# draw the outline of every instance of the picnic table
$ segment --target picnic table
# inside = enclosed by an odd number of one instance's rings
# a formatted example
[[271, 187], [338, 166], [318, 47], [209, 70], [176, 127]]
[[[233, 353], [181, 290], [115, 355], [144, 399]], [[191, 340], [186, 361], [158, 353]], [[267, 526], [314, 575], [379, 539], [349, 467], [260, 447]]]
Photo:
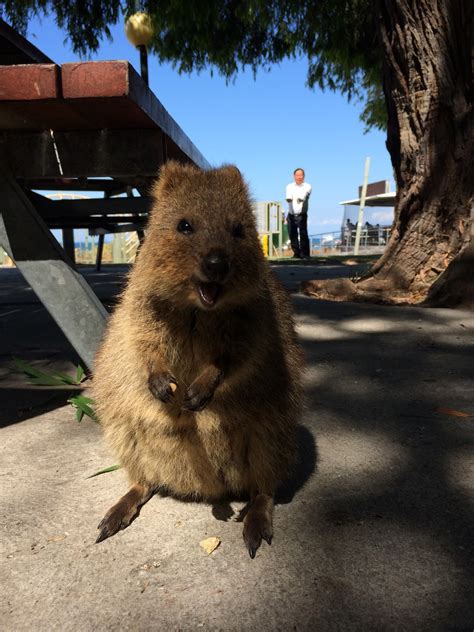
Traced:
[[[142, 235], [151, 203], [148, 192], [162, 165], [171, 159], [205, 168], [210, 167], [208, 162], [166, 110], [144, 81], [127, 61], [78, 62], [57, 65], [0, 19], [0, 243], [53, 317], [86, 365], [92, 367], [93, 357], [105, 326], [107, 312], [75, 267], [72, 229], [82, 228], [100, 233], [99, 254], [105, 232], [136, 230]], [[100, 191], [103, 198], [50, 200], [42, 191]], [[51, 232], [52, 228], [63, 229], [63, 248]]]

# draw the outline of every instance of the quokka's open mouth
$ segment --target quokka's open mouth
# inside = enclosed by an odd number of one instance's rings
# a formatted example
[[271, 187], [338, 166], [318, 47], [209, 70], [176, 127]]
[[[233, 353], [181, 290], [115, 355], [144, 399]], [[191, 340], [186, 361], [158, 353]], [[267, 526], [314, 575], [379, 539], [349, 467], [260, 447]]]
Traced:
[[222, 287], [220, 284], [213, 282], [206, 283], [204, 282], [199, 282], [197, 285], [199, 295], [201, 302], [205, 307], [209, 308], [214, 307], [221, 293]]

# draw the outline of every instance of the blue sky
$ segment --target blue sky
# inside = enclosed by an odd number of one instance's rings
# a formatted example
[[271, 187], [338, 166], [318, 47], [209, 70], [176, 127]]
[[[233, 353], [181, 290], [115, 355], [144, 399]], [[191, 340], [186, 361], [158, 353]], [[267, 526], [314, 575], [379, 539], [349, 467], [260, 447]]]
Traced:
[[[304, 59], [289, 60], [273, 67], [270, 72], [259, 70], [255, 79], [251, 71], [239, 74], [234, 82], [227, 84], [224, 78], [207, 70], [199, 74], [180, 75], [168, 64], [160, 65], [155, 57], [149, 56], [149, 86], [168, 111], [211, 164], [235, 163], [244, 175], [256, 200], [274, 200], [284, 202], [284, 186], [292, 180], [293, 168], [303, 166], [306, 172], [306, 179], [313, 187], [309, 219], [309, 234], [338, 230], [344, 213], [340, 201], [357, 197], [357, 188], [362, 182], [366, 155], [371, 157], [369, 181], [390, 180], [392, 191], [394, 186], [390, 157], [385, 146], [385, 132], [374, 131], [364, 134], [364, 124], [359, 120], [360, 104], [348, 103], [345, 97], [329, 91], [311, 90], [305, 86], [307, 63]], [[28, 32], [29, 40], [58, 64], [79, 59], [73, 52], [64, 32], [57, 27], [52, 16], [30, 21]], [[139, 54], [126, 39], [122, 23], [112, 27], [113, 41], [104, 40], [98, 52], [91, 56], [91, 60], [126, 59], [139, 71]], [[364, 219], [372, 220], [369, 212]]]

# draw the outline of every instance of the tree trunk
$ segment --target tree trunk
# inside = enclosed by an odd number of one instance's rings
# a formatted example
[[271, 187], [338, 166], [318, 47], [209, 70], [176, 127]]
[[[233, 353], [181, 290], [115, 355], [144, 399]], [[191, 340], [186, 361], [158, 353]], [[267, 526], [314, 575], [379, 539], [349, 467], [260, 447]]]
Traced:
[[[355, 283], [340, 281], [326, 284], [310, 281], [303, 290], [310, 294], [340, 300], [377, 300], [383, 302], [420, 303], [429, 299], [429, 305], [438, 302], [449, 305], [453, 277], [456, 284], [454, 304], [473, 304], [474, 270], [470, 247], [474, 174], [472, 164], [473, 135], [472, 98], [472, 32], [473, 1], [466, 0], [374, 0], [384, 58], [384, 89], [388, 107], [387, 147], [393, 164], [398, 193], [391, 237], [384, 253], [364, 278]], [[452, 261], [457, 270], [454, 275], [450, 271]], [[436, 291], [429, 290], [436, 280]]]

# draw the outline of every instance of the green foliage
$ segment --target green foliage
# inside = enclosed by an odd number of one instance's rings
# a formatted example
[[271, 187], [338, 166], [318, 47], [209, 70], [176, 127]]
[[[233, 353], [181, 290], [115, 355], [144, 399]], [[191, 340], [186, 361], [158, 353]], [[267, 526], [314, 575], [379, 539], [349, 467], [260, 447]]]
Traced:
[[[22, 34], [27, 35], [28, 23], [32, 17], [54, 14], [58, 27], [66, 31], [70, 39], [73, 50], [81, 56], [85, 56], [90, 52], [96, 52], [104, 35], [111, 41], [110, 25], [117, 23], [122, 14], [121, 7], [122, 3], [118, 0], [107, 1], [95, 0], [79, 0], [72, 2], [68, 0], [5, 0], [0, 6], [0, 16], [8, 22]], [[134, 2], [129, 2], [132, 13]]]
[[71, 385], [78, 386], [85, 378], [85, 374], [82, 366], [77, 366], [76, 375], [72, 376], [58, 372], [47, 373], [38, 369], [32, 365], [18, 358], [13, 358], [15, 366], [18, 372], [23, 373], [27, 376], [30, 382], [39, 386], [58, 386]]
[[387, 121], [386, 123], [387, 115], [386, 104], [383, 91], [382, 86], [375, 82], [367, 87], [365, 104], [362, 111], [360, 118], [366, 125], [365, 131], [368, 132], [371, 128], [386, 129]]
[[76, 383], [78, 384], [82, 382], [85, 378], [85, 372], [82, 366], [80, 365], [78, 365], [76, 369]]
[[76, 421], [81, 422], [84, 415], [89, 417], [96, 422], [98, 422], [98, 419], [92, 407], [95, 403], [93, 399], [82, 395], [78, 395], [70, 398], [66, 401], [71, 404], [76, 411]]
[[[13, 358], [17, 371], [26, 375], [31, 383], [37, 386], [63, 386], [67, 385], [74, 386], [79, 386], [86, 378], [83, 366], [77, 365], [75, 377], [58, 372], [47, 373], [38, 369], [32, 365], [18, 358]], [[66, 400], [76, 409], [76, 418], [78, 422], [82, 421], [84, 415], [88, 416], [92, 419], [97, 422], [98, 420], [92, 407], [95, 403], [94, 400], [83, 395], [78, 395]]]
[[372, 0], [256, 0], [196, 0], [190, 3], [179, 0], [134, 0], [102, 2], [98, 0], [78, 0], [74, 2], [63, 0], [6, 0], [0, 10], [12, 25], [25, 31], [31, 15], [54, 13], [59, 27], [67, 31], [73, 50], [81, 55], [97, 51], [103, 36], [110, 38], [110, 25], [138, 10], [149, 12], [155, 28], [155, 36], [151, 48], [160, 61], [170, 61], [179, 72], [201, 71], [206, 68], [216, 69], [229, 80], [247, 66], [255, 73], [258, 68], [268, 69], [284, 59], [305, 56], [308, 61], [307, 86], [340, 91], [350, 99], [364, 100], [365, 104], [361, 117], [368, 127], [385, 127], [387, 115], [381, 85], [381, 56], [376, 36], [377, 32]]

